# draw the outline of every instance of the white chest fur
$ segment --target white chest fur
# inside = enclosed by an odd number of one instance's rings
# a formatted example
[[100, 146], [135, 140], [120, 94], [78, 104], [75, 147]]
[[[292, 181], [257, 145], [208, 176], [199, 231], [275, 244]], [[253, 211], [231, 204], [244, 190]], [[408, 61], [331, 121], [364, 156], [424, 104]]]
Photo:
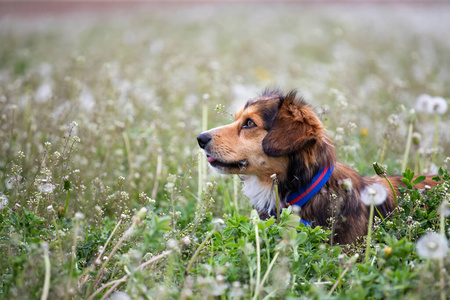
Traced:
[[264, 184], [260, 182], [257, 176], [251, 175], [243, 176], [241, 178], [243, 182], [243, 187], [242, 191], [246, 197], [248, 197], [252, 206], [258, 211], [262, 211], [267, 209], [269, 211], [275, 209], [276, 205], [275, 190], [273, 184]]

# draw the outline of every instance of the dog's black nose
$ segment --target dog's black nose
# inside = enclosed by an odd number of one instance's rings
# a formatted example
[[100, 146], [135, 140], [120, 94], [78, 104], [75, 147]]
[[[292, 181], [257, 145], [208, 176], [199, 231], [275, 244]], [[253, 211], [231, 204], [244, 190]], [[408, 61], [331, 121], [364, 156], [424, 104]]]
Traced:
[[203, 133], [199, 135], [198, 134], [197, 138], [199, 146], [203, 149], [206, 147], [209, 142], [210, 142], [211, 138], [210, 134], [206, 133]]

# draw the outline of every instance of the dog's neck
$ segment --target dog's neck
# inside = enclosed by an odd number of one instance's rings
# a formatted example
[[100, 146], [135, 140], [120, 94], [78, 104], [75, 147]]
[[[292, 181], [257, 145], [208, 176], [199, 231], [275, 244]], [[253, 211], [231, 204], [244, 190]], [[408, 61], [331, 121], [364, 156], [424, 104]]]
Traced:
[[268, 181], [265, 182], [260, 180], [256, 175], [246, 175], [240, 177], [243, 183], [243, 187], [242, 191], [246, 197], [250, 199], [250, 204], [259, 212], [265, 211], [268, 212], [276, 208], [276, 202], [275, 189], [273, 184]]

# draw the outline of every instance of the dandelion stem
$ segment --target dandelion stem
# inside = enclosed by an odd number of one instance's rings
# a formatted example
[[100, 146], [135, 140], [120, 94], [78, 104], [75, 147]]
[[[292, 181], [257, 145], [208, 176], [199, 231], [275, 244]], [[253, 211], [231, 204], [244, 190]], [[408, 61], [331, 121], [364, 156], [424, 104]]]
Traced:
[[103, 271], [110, 261], [125, 239], [131, 234], [133, 230], [136, 225], [136, 222], [133, 222], [129, 229], [125, 232], [114, 247], [111, 252], [108, 256], [106, 260], [102, 265], [100, 269], [94, 282], [96, 286], [100, 280], [103, 273]]
[[382, 221], [383, 222], [384, 222], [384, 218], [377, 207], [375, 205], [375, 209], [380, 217]]
[[[87, 298], [88, 300], [92, 299], [98, 294], [105, 289], [110, 286], [113, 285], [105, 294], [102, 298], [102, 299], [106, 299], [114, 290], [121, 283], [125, 282], [126, 280], [130, 275], [131, 274], [126, 274], [128, 275], [125, 275], [121, 278], [120, 279], [109, 282], [103, 285]], [[173, 250], [169, 250], [164, 252], [159, 255], [154, 257], [138, 266], [136, 270], [144, 269], [143, 268], [163, 258], [173, 252]]]
[[204, 165], [203, 153], [200, 151], [198, 155], [198, 202], [201, 202], [202, 197], [203, 185], [203, 163]]
[[236, 212], [239, 212], [238, 201], [237, 202], [238, 194], [238, 185], [240, 184], [238, 176], [234, 176], [233, 179], [233, 199]]
[[398, 200], [396, 192], [391, 182], [386, 175], [385, 177], [384, 175], [385, 180], [387, 181], [390, 186], [393, 193], [393, 194], [394, 199], [395, 203], [396, 208], [398, 204]]
[[413, 121], [411, 121], [409, 125], [406, 146], [404, 155], [401, 168], [402, 172], [405, 170], [408, 162], [408, 157], [409, 155], [412, 138], [413, 128]]
[[[280, 253], [281, 252], [277, 252], [274, 256], [266, 272], [261, 281], [260, 286], [261, 287], [263, 286], [265, 281], [267, 280], [268, 276], [270, 273], [271, 269], [272, 269], [275, 262]], [[254, 299], [256, 299], [259, 294], [259, 289], [257, 289], [255, 294], [253, 298]]]
[[[445, 300], [445, 290], [444, 269], [444, 263], [443, 258], [439, 258], [439, 265], [440, 285], [440, 296], [441, 300]], [[442, 205], [441, 203], [440, 220], [440, 233], [444, 238], [445, 236], [445, 208], [447, 208], [447, 201], [448, 200], [444, 199]]]
[[50, 285], [51, 271], [51, 266], [50, 262], [48, 249], [48, 245], [46, 245], [42, 247], [44, 252], [45, 273], [45, 277], [44, 282], [43, 292], [40, 299], [42, 300], [46, 300], [48, 296], [49, 292]]
[[256, 256], [257, 262], [257, 272], [256, 277], [257, 275], [256, 282], [254, 299], [256, 299], [256, 297], [259, 293], [260, 285], [261, 265], [260, 254], [260, 244], [258, 226], [257, 221], [254, 222], [255, 230], [255, 238], [257, 257]]
[[212, 231], [208, 233], [208, 234], [200, 245], [197, 249], [190, 261], [187, 268], [185, 274], [189, 273], [196, 259], [200, 252], [204, 247], [207, 242], [212, 236], [215, 231], [215, 229], [212, 230]]
[[162, 167], [162, 150], [158, 148], [157, 164], [155, 178], [155, 180], [152, 192], [152, 199], [154, 199], [156, 198], [159, 184], [159, 181], [161, 177]]
[[427, 261], [423, 270], [420, 277], [420, 282], [418, 290], [418, 295], [422, 295], [422, 291], [424, 278], [426, 273], [427, 273], [430, 263], [430, 259], [427, 259]]
[[433, 153], [431, 161], [431, 164], [433, 164], [435, 160], [437, 152], [438, 140], [439, 134], [438, 136], [439, 120], [439, 115], [435, 115], [435, 128], [434, 132], [433, 147]]
[[446, 299], [445, 290], [444, 272], [445, 272], [444, 266], [444, 262], [443, 258], [440, 258], [439, 261], [439, 266], [440, 284], [440, 298], [441, 300], [445, 300]]
[[381, 164], [383, 162], [384, 158], [387, 145], [387, 138], [384, 138], [384, 139], [381, 151], [379, 162]]
[[122, 135], [123, 135], [125, 146], [127, 152], [128, 166], [129, 170], [129, 174], [132, 175], [133, 173], [133, 167], [132, 162], [130, 141], [128, 135], [126, 131], [124, 131]]
[[372, 202], [370, 206], [369, 221], [367, 239], [366, 253], [365, 260], [366, 265], [368, 262], [370, 249], [371, 237], [373, 222], [374, 207], [374, 203]]
[[62, 245], [61, 242], [60, 235], [59, 231], [54, 214], [52, 215], [55, 228], [58, 241], [61, 262], [63, 259]]
[[273, 181], [275, 191], [276, 205], [276, 214], [277, 222], [279, 225], [280, 221], [280, 206], [278, 190], [278, 186], [276, 174], [273, 174], [271, 177]]
[[[119, 227], [122, 222], [123, 219], [120, 219], [117, 223], [115, 227], [110, 235], [107, 240], [105, 244], [101, 250], [96, 260], [95, 261], [96, 264], [100, 264], [102, 255], [103, 255], [109, 243]], [[90, 294], [95, 286], [97, 286], [100, 272], [98, 275], [95, 280], [94, 282], [95, 284], [90, 287], [88, 294]]]
[[63, 213], [65, 217], [69, 201], [70, 190], [68, 188], [67, 193], [67, 195], [64, 208], [64, 212]]
[[70, 267], [70, 271], [67, 284], [66, 295], [66, 299], [68, 298], [70, 294], [69, 291], [71, 284], [71, 280], [73, 276], [73, 270], [74, 268], [76, 255], [77, 239], [79, 228], [80, 227], [79, 224], [80, 220], [78, 218], [74, 218], [76, 219], [75, 224], [74, 236], [72, 248], [71, 262]]
[[328, 296], [332, 296], [331, 295], [338, 285], [342, 279], [349, 270], [350, 268], [348, 267], [347, 266], [338, 278], [337, 280], [330, 291], [329, 290]]

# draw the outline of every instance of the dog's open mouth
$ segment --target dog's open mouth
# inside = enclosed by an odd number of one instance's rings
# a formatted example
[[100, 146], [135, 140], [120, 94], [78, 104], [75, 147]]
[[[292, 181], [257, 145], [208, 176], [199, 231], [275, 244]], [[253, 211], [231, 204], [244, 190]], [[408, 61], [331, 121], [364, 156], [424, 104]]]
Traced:
[[235, 169], [237, 168], [241, 170], [247, 167], [248, 163], [248, 161], [247, 160], [243, 160], [234, 162], [226, 162], [219, 160], [208, 154], [206, 155], [207, 159], [211, 166], [216, 168], [223, 169]]

